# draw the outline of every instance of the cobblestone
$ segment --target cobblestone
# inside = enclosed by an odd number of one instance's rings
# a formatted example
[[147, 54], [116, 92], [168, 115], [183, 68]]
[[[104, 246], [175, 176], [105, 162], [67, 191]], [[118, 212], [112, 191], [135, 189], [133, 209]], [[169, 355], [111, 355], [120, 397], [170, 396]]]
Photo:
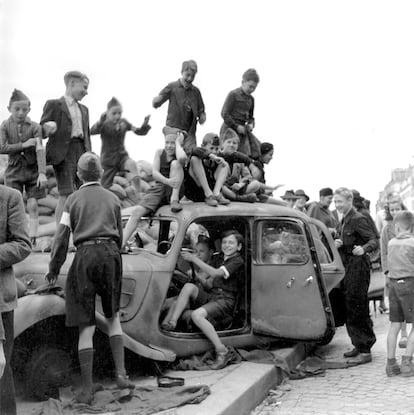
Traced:
[[[370, 415], [375, 414], [388, 415], [414, 415], [414, 378], [404, 378], [400, 376], [389, 378], [385, 375], [386, 352], [386, 339], [389, 322], [387, 314], [380, 314], [373, 318], [377, 341], [372, 350], [373, 362], [371, 363], [346, 369], [327, 370], [325, 376], [321, 376], [289, 381], [292, 390], [284, 390], [282, 396], [278, 397], [277, 404], [267, 405], [266, 400], [253, 411], [250, 415], [342, 415], [346, 414], [359, 415]], [[344, 327], [340, 327], [329, 345], [318, 348], [316, 352], [320, 356], [330, 360], [343, 360], [342, 354], [351, 348], [349, 338]], [[403, 349], [397, 349], [398, 359], [403, 353]]]

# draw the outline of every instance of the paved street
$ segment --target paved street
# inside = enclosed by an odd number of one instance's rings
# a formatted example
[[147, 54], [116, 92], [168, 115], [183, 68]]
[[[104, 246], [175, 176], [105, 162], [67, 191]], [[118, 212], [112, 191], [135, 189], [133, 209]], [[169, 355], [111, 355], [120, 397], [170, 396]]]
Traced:
[[[377, 313], [373, 320], [377, 341], [372, 351], [373, 363], [346, 369], [327, 370], [325, 376], [310, 377], [300, 380], [289, 381], [271, 393], [262, 405], [258, 406], [251, 415], [298, 415], [385, 414], [401, 415], [414, 414], [414, 378], [405, 378], [400, 376], [389, 378], [385, 375], [386, 351], [386, 339], [388, 327], [388, 315]], [[332, 343], [317, 350], [318, 354], [330, 360], [342, 360], [343, 351], [349, 350], [350, 344], [345, 328], [341, 326], [338, 330]], [[397, 350], [398, 355], [402, 355], [402, 349]]]

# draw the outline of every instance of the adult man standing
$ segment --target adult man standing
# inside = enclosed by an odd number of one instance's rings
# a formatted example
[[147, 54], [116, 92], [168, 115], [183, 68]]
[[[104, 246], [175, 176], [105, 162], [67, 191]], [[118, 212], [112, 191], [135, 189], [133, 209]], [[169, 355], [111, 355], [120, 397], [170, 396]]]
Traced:
[[206, 121], [206, 117], [204, 103], [200, 91], [193, 83], [198, 69], [197, 64], [194, 60], [183, 61], [181, 75], [179, 80], [170, 83], [154, 98], [152, 103], [154, 108], [159, 108], [164, 102], [169, 101], [166, 125], [164, 130], [164, 134], [175, 133], [179, 130], [185, 131], [188, 135], [185, 137], [183, 147], [187, 155], [191, 154], [192, 149], [197, 147], [196, 138], [196, 132], [197, 122], [202, 124]]
[[16, 415], [16, 407], [13, 374], [10, 366], [14, 337], [13, 321], [14, 317], [14, 310], [17, 306], [17, 288], [12, 266], [21, 261], [29, 255], [31, 251], [31, 247], [28, 232], [27, 221], [21, 194], [16, 190], [0, 185], [0, 310], [2, 322], [4, 329], [4, 338], [0, 338], [3, 343], [3, 347], [5, 358], [5, 366], [3, 374], [0, 381], [0, 413], [4, 415]]
[[86, 151], [91, 151], [91, 146], [89, 126], [89, 116], [87, 107], [79, 103], [88, 92], [89, 80], [86, 75], [78, 71], [70, 71], [63, 76], [66, 87], [65, 95], [59, 99], [48, 100], [44, 107], [40, 123], [43, 127], [44, 135], [50, 137], [46, 146], [46, 157], [48, 164], [52, 164], [55, 172], [59, 195], [58, 202], [55, 214], [57, 223], [59, 223], [67, 197], [80, 187], [81, 183], [76, 174], [79, 157]]
[[376, 339], [373, 329], [373, 325], [369, 315], [368, 291], [370, 280], [370, 263], [367, 254], [377, 248], [378, 241], [365, 216], [357, 212], [353, 206], [353, 195], [351, 190], [343, 187], [336, 190], [334, 194], [334, 200], [337, 210], [343, 214], [339, 238], [334, 241], [338, 249], [345, 267], [345, 276], [342, 282], [346, 311], [346, 326], [348, 334], [354, 347], [351, 351], [345, 353], [344, 357], [349, 358], [348, 363], [352, 365], [357, 365], [371, 362], [372, 358], [370, 351]]
[[318, 220], [325, 224], [326, 228], [327, 227], [333, 236], [336, 232], [337, 224], [335, 217], [329, 209], [333, 199], [333, 189], [326, 187], [328, 188], [322, 188], [319, 192], [319, 202], [313, 202], [308, 208], [307, 212], [309, 216]]

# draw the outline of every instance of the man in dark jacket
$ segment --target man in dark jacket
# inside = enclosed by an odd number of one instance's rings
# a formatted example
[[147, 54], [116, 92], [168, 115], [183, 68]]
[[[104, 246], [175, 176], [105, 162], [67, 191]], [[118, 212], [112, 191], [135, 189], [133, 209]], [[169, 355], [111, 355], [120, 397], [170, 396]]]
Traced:
[[345, 300], [346, 314], [346, 327], [354, 348], [343, 355], [349, 359], [348, 364], [355, 365], [371, 362], [372, 358], [370, 351], [376, 339], [373, 329], [373, 325], [369, 315], [368, 291], [370, 280], [370, 264], [367, 253], [374, 251], [378, 245], [378, 240], [366, 217], [356, 211], [353, 206], [353, 192], [346, 188], [338, 188], [333, 195], [336, 208], [343, 216], [339, 231], [339, 238], [335, 242], [345, 267], [345, 276], [342, 282], [342, 288]]
[[22, 196], [17, 190], [0, 185], [0, 313], [1, 315], [0, 326], [4, 327], [4, 331], [0, 330], [0, 342], [3, 342], [3, 346], [5, 361], [1, 363], [1, 366], [5, 363], [3, 375], [0, 381], [0, 414], [16, 415], [16, 406], [13, 376], [10, 364], [13, 346], [14, 336], [13, 326], [14, 322], [14, 310], [17, 306], [17, 288], [12, 266], [21, 261], [29, 255], [31, 251], [30, 238], [29, 240], [27, 221], [24, 208]]

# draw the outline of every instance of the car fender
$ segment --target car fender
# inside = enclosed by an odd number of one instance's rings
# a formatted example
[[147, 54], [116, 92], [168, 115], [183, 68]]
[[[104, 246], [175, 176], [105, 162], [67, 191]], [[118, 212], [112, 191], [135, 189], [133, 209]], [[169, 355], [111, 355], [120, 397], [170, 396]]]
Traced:
[[18, 337], [23, 332], [37, 323], [51, 317], [65, 315], [65, 301], [62, 297], [53, 294], [43, 295], [34, 294], [18, 298], [18, 306], [14, 311], [14, 338]]

